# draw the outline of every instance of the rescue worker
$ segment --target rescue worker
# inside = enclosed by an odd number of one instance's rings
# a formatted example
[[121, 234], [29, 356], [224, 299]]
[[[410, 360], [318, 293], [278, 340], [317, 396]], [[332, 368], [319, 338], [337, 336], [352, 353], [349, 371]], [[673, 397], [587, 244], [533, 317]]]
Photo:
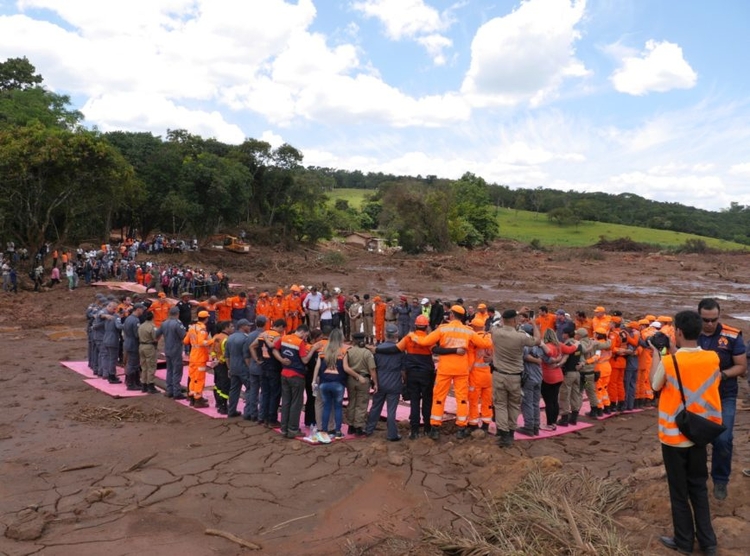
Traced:
[[744, 376], [747, 370], [746, 348], [741, 331], [720, 321], [721, 316], [719, 302], [711, 298], [705, 298], [699, 302], [698, 311], [702, 320], [702, 331], [698, 339], [698, 344], [702, 349], [716, 352], [719, 356], [720, 378], [719, 392], [721, 401], [721, 415], [726, 431], [713, 441], [711, 475], [714, 486], [713, 492], [715, 499], [722, 500], [728, 496], [727, 487], [731, 473], [733, 446], [733, 429], [735, 420], [738, 389], [738, 378]]
[[625, 329], [627, 333], [627, 341], [629, 352], [626, 356], [625, 377], [625, 401], [623, 411], [632, 412], [635, 408], [635, 404], [637, 385], [639, 359], [639, 355], [642, 350], [640, 346], [640, 334], [638, 321], [630, 321], [627, 325]]
[[156, 330], [156, 338], [164, 337], [164, 352], [166, 360], [166, 367], [167, 373], [165, 391], [165, 396], [177, 400], [185, 399], [181, 387], [181, 382], [183, 374], [183, 344], [186, 333], [186, 331], [179, 320], [179, 309], [175, 306], [170, 309], [169, 314], [169, 318]]
[[304, 312], [302, 304], [301, 291], [298, 285], [295, 284], [290, 287], [290, 292], [283, 298], [283, 305], [284, 313], [287, 324], [287, 330], [290, 331], [296, 330], [299, 325], [303, 323]]
[[387, 310], [386, 304], [380, 296], [375, 296], [373, 300], [373, 320], [375, 339], [376, 344], [382, 343], [385, 339], [386, 310]]
[[230, 306], [231, 310], [230, 316], [232, 321], [235, 323], [235, 328], [238, 328], [236, 324], [240, 319], [245, 319], [245, 312], [247, 305], [247, 296], [246, 292], [242, 291], [238, 295], [226, 298], [225, 302]]
[[189, 375], [188, 396], [191, 406], [198, 408], [204, 408], [209, 406], [208, 402], [203, 396], [203, 391], [205, 387], [205, 378], [209, 356], [209, 350], [211, 343], [205, 324], [209, 316], [207, 311], [202, 310], [197, 313], [198, 321], [189, 328], [183, 343], [190, 346], [189, 365]]
[[576, 317], [574, 322], [576, 329], [585, 328], [589, 337], [593, 334], [592, 321], [586, 314], [584, 311], [576, 311]]
[[[705, 317], [703, 327], [700, 314], [694, 311], [683, 311], [675, 315], [675, 340], [679, 349], [670, 356], [661, 357], [657, 348], [652, 347], [652, 366], [650, 378], [653, 389], [661, 392], [659, 403], [658, 433], [668, 482], [673, 526], [673, 536], [660, 537], [660, 542], [668, 548], [687, 554], [692, 553], [696, 538], [703, 554], [715, 555], [717, 551], [717, 539], [712, 526], [707, 488], [707, 451], [705, 446], [697, 446], [680, 431], [676, 423], [676, 416], [683, 408], [716, 423], [722, 423], [722, 413], [720, 393], [720, 359], [715, 351], [701, 349], [698, 341], [702, 327], [705, 334]], [[681, 387], [687, 404], [683, 404]]]
[[192, 322], [192, 304], [190, 300], [191, 293], [187, 292], [181, 292], [180, 301], [177, 302], [176, 306], [179, 312], [179, 319], [184, 328], [187, 330], [190, 326]]
[[539, 313], [536, 318], [535, 321], [536, 326], [539, 328], [541, 336], [543, 337], [547, 329], [555, 330], [556, 319], [556, 315], [549, 312], [549, 310], [547, 306], [544, 305], [539, 307]]
[[265, 291], [260, 293], [256, 305], [256, 316], [262, 316], [266, 317], [266, 325], [265, 329], [268, 330], [271, 328], [272, 322], [270, 315], [270, 302], [268, 294], [269, 292]]
[[493, 352], [493, 395], [498, 441], [499, 447], [510, 447], [513, 443], [521, 402], [522, 391], [521, 382], [521, 376], [524, 368], [523, 363], [524, 347], [540, 345], [542, 337], [535, 321], [533, 325], [533, 337], [522, 331], [516, 330], [519, 312], [514, 309], [507, 309], [501, 314], [503, 326], [492, 328], [491, 333]]
[[638, 370], [636, 382], [636, 393], [635, 408], [639, 409], [653, 405], [653, 391], [650, 386], [649, 375], [652, 361], [651, 350], [647, 340], [656, 332], [655, 328], [651, 327], [648, 319], [645, 318], [638, 321], [640, 332], [640, 350], [638, 354]]
[[306, 363], [317, 353], [318, 345], [310, 347], [306, 341], [309, 335], [309, 328], [305, 325], [300, 325], [294, 332], [277, 339], [274, 345], [273, 354], [276, 359], [282, 363], [281, 380], [281, 433], [290, 439], [305, 436], [300, 429], [300, 419], [303, 402], [303, 394], [305, 389]]
[[87, 320], [88, 350], [88, 366], [93, 372], [95, 376], [101, 376], [101, 371], [99, 367], [99, 354], [101, 339], [103, 336], [103, 328], [98, 329], [94, 329], [93, 325], [97, 316], [104, 308], [106, 301], [106, 297], [102, 294], [96, 294], [94, 302], [88, 306], [86, 313]]
[[597, 306], [594, 310], [594, 315], [591, 320], [591, 328], [595, 335], [596, 333], [596, 329], [601, 327], [605, 328], [609, 330], [611, 322], [611, 318], [606, 313], [605, 307], [601, 306]]
[[[375, 353], [375, 368], [372, 372], [373, 388], [373, 398], [364, 433], [367, 437], [373, 434], [382, 412], [383, 405], [387, 403], [387, 440], [393, 442], [399, 441], [403, 438], [398, 433], [396, 418], [397, 406], [402, 392], [404, 379], [403, 372], [403, 356], [399, 351], [395, 353]], [[386, 331], [386, 340], [383, 345], [384, 349], [395, 345], [397, 338], [397, 332], [393, 332], [393, 328], [390, 328], [391, 332]]]
[[214, 336], [217, 332], [218, 314], [218, 310], [220, 303], [218, 299], [215, 295], [211, 295], [208, 300], [194, 303], [198, 308], [198, 310], [202, 309], [208, 312], [209, 315], [206, 324], [209, 335]]
[[676, 338], [675, 337], [675, 331], [674, 326], [672, 323], [672, 317], [665, 315], [661, 315], [657, 317], [656, 321], [661, 323], [661, 327], [660, 331], [664, 334], [668, 336], [670, 340], [670, 345], [675, 345]]
[[625, 369], [627, 361], [627, 357], [632, 354], [632, 350], [627, 342], [628, 336], [622, 325], [622, 317], [620, 311], [613, 311], [611, 318], [612, 328], [609, 336], [611, 341], [611, 351], [612, 355], [610, 361], [611, 372], [608, 387], [608, 395], [610, 403], [610, 408], [613, 413], [619, 413], [623, 411], [625, 403]]
[[171, 302], [166, 298], [166, 294], [162, 292], [159, 292], [156, 299], [147, 310], [154, 315], [153, 322], [155, 327], [158, 328], [168, 318], [169, 312], [172, 306]]
[[[418, 439], [420, 433], [420, 417], [423, 425], [424, 436], [429, 436], [431, 429], [430, 416], [435, 378], [435, 365], [430, 347], [420, 346], [413, 340], [411, 335], [407, 335], [395, 344], [382, 344], [377, 346], [374, 351], [376, 355], [381, 354], [404, 352], [403, 366], [405, 373], [406, 396], [410, 405], [410, 440]], [[423, 315], [419, 315], [415, 322], [415, 336], [426, 337], [429, 325], [429, 319]], [[395, 335], [399, 332], [396, 326], [391, 325]]]
[[243, 348], [245, 361], [249, 370], [249, 381], [246, 386], [245, 399], [245, 403], [243, 413], [243, 419], [250, 421], [259, 421], [260, 409], [260, 400], [262, 376], [263, 373], [261, 365], [252, 357], [252, 346], [255, 341], [264, 330], [267, 319], [263, 316], [256, 316], [253, 329], [247, 337]]
[[269, 308], [269, 316], [273, 321], [282, 320], [280, 319], [286, 320], [285, 316], [283, 296], [283, 289], [278, 289], [275, 296], [270, 299]]
[[261, 395], [258, 419], [258, 423], [274, 428], [280, 425], [279, 416], [279, 406], [281, 395], [281, 364], [273, 355], [274, 345], [285, 331], [286, 323], [283, 319], [279, 319], [262, 332], [249, 347], [249, 352], [252, 359], [261, 366]]
[[155, 373], [157, 365], [157, 346], [158, 340], [156, 336], [156, 328], [154, 324], [154, 314], [149, 312], [144, 312], [143, 317], [144, 321], [138, 325], [137, 332], [139, 347], [139, 359], [141, 371], [141, 392], [145, 393], [156, 394], [158, 393], [155, 386]]
[[567, 359], [562, 363], [563, 381], [560, 388], [559, 397], [560, 417], [557, 422], [558, 426], [576, 425], [582, 403], [581, 388], [581, 377], [579, 364], [583, 356], [583, 351], [580, 343], [575, 340], [575, 324], [568, 320], [561, 330], [564, 346], [575, 346], [575, 352], [567, 354]]
[[[475, 430], [480, 427], [487, 434], [493, 413], [492, 404], [492, 373], [490, 365], [492, 361], [492, 348], [478, 348], [472, 345], [469, 349], [469, 358], [470, 366], [468, 396], [469, 408], [469, 415], [468, 424], [469, 430]], [[471, 322], [471, 326], [475, 332], [484, 338], [489, 338], [489, 334], [485, 331], [486, 307], [483, 303], [478, 306], [479, 311]], [[480, 311], [482, 306], [485, 310], [484, 314]]]
[[586, 328], [578, 328], [575, 332], [575, 339], [580, 343], [582, 352], [579, 364], [579, 369], [581, 376], [581, 380], [582, 390], [585, 391], [590, 405], [590, 411], [585, 415], [594, 418], [599, 417], [598, 408], [599, 401], [597, 396], [595, 364], [598, 358], [595, 352], [599, 345], [591, 339]]
[[231, 320], [231, 314], [232, 308], [231, 303], [226, 300], [228, 299], [223, 299], [217, 303], [217, 313], [216, 317], [218, 322]]
[[597, 416], [600, 417], [611, 414], [610, 403], [608, 389], [612, 371], [610, 362], [611, 358], [611, 352], [612, 340], [607, 327], [601, 326], [595, 329], [595, 339], [597, 346], [595, 353], [596, 358], [595, 363], [594, 370], [597, 377], [596, 382], [598, 406]]
[[466, 310], [460, 305], [452, 305], [449, 322], [423, 337], [411, 333], [412, 341], [421, 346], [437, 346], [455, 351], [455, 353], [441, 354], [438, 361], [430, 420], [431, 427], [430, 438], [437, 441], [440, 436], [440, 430], [443, 420], [445, 399], [452, 385], [457, 405], [456, 416], [457, 438], [461, 439], [470, 436], [467, 428], [469, 413], [468, 395], [469, 363], [469, 352], [472, 347], [479, 349], [492, 347], [492, 341], [489, 336], [477, 333], [461, 322]]
[[234, 331], [234, 326], [230, 320], [219, 321], [216, 325], [216, 334], [213, 336], [210, 356], [216, 363], [213, 369], [214, 375], [214, 391], [215, 405], [217, 413], [224, 415], [228, 415], [228, 406], [230, 383], [226, 358], [226, 342], [228, 338]]

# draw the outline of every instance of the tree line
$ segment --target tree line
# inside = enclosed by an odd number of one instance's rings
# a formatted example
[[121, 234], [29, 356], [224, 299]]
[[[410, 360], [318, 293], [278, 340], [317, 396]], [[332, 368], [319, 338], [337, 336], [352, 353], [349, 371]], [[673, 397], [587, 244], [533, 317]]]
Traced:
[[[487, 244], [500, 235], [494, 208], [503, 207], [543, 212], [563, 226], [584, 219], [687, 231], [748, 243], [749, 208], [734, 205], [722, 214], [671, 203], [658, 203], [628, 194], [562, 192], [543, 188], [513, 190], [504, 185], [491, 184], [469, 172], [457, 180], [440, 179], [435, 176], [405, 176], [304, 166], [302, 152], [287, 143], [275, 148], [265, 141], [249, 138], [237, 146], [194, 135], [183, 129], [168, 130], [163, 138], [147, 132], [114, 131], [105, 133], [82, 126], [82, 113], [70, 108], [70, 98], [47, 90], [27, 58], [13, 58], [0, 63], [0, 233], [4, 241], [12, 240], [33, 250], [48, 242], [107, 241], [111, 230], [136, 231], [140, 238], [155, 232], [203, 240], [220, 231], [244, 229], [257, 243], [281, 243], [287, 246], [331, 238], [336, 231], [377, 230], [406, 251], [446, 250], [455, 245], [470, 247]], [[331, 206], [326, 193], [340, 187], [373, 190], [361, 209], [340, 200]]]

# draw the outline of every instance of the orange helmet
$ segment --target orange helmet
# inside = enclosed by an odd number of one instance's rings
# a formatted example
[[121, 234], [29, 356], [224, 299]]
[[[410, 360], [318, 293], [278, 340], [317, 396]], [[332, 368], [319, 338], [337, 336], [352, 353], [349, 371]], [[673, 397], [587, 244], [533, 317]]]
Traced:
[[420, 315], [416, 317], [415, 324], [417, 326], [429, 326], [429, 319], [424, 315]]

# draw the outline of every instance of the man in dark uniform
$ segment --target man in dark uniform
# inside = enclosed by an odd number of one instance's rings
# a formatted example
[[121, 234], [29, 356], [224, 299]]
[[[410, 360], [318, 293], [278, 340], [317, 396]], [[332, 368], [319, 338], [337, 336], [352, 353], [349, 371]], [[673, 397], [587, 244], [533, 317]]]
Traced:
[[714, 486], [714, 498], [721, 500], [727, 498], [727, 487], [731, 471], [731, 464], [733, 449], [733, 427], [735, 419], [738, 388], [737, 378], [745, 375], [747, 370], [746, 348], [740, 330], [720, 322], [720, 305], [714, 298], [704, 298], [699, 302], [698, 311], [701, 317], [703, 330], [698, 339], [698, 344], [702, 349], [715, 351], [719, 354], [721, 380], [719, 389], [722, 409], [722, 422], [726, 429], [713, 443], [711, 473]]
[[[374, 391], [372, 404], [364, 431], [367, 436], [372, 435], [379, 420], [383, 405], [387, 403], [387, 441], [398, 441], [402, 438], [398, 433], [396, 418], [396, 412], [403, 385], [402, 369], [403, 365], [403, 355], [400, 351], [394, 354], [380, 353], [375, 354], [375, 368], [369, 372], [374, 385]], [[386, 326], [386, 341], [380, 344], [384, 351], [388, 351], [395, 346], [398, 339], [398, 329], [394, 324], [390, 324]]]
[[165, 394], [168, 397], [176, 399], [186, 399], [181, 390], [181, 381], [183, 373], [183, 340], [186, 334], [186, 330], [178, 319], [180, 310], [176, 307], [172, 307], [169, 311], [169, 318], [157, 329], [156, 334], [157, 339], [162, 336], [164, 337], [164, 351], [166, 359], [167, 371]]
[[122, 332], [123, 336], [123, 350], [125, 357], [125, 377], [126, 389], [132, 391], [139, 390], [138, 382], [137, 378], [140, 365], [138, 328], [140, 324], [140, 318], [143, 313], [145, 308], [142, 304], [138, 303], [133, 306], [133, 312], [124, 320]]

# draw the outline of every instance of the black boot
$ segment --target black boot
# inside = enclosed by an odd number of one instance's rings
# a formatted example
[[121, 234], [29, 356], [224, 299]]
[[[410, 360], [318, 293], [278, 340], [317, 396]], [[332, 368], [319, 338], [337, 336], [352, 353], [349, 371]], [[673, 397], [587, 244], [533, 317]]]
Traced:
[[411, 431], [409, 437], [410, 440], [415, 440], [419, 438], [419, 429], [418, 425], [417, 427], [411, 426]]
[[489, 431], [489, 423], [483, 423], [481, 427], [481, 431], [482, 430], [486, 433], [490, 432]]
[[148, 384], [144, 384], [144, 387], [146, 387], [149, 394], [158, 394], [158, 392], [154, 383], [150, 383]]
[[569, 414], [566, 413], [561, 416], [557, 422], [558, 427], [559, 426], [566, 427], [569, 425]]
[[126, 386], [126, 390], [131, 391], [137, 391], [141, 389], [135, 384], [135, 376], [133, 375], [126, 375], [125, 380]]
[[579, 412], [577, 411], [572, 411], [570, 415], [569, 422], [570, 425], [577, 425], [577, 421]]
[[141, 386], [141, 392], [144, 393], [148, 393], [148, 388], [147, 384], [143, 383]]
[[[612, 407], [611, 405], [607, 405], [603, 409], [599, 410], [605, 415], [611, 415], [612, 413]], [[601, 413], [600, 416], [602, 416]]]

